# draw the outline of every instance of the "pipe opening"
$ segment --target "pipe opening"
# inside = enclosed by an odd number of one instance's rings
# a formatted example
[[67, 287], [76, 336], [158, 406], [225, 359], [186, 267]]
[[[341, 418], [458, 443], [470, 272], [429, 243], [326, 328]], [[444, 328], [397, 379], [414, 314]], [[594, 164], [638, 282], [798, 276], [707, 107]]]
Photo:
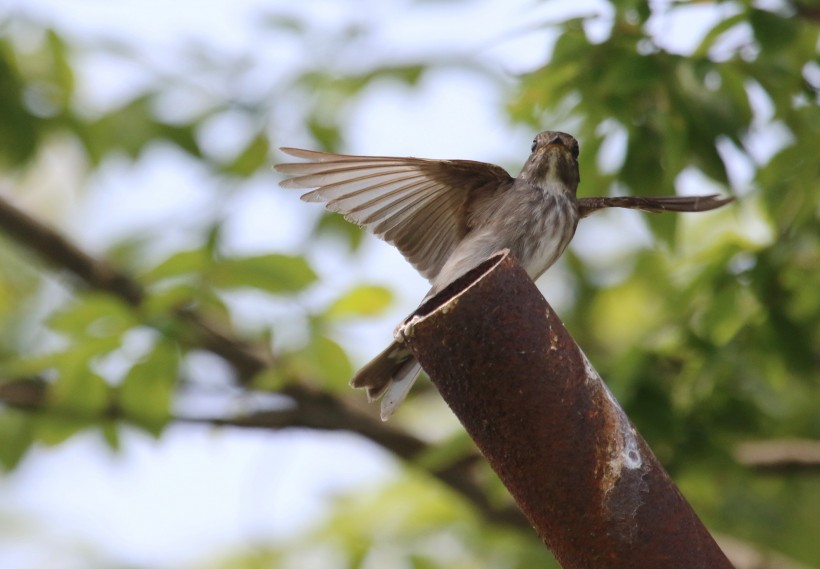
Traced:
[[510, 254], [509, 249], [502, 249], [454, 281], [435, 295], [423, 303], [404, 320], [404, 325], [412, 320], [418, 321], [428, 316], [465, 292], [498, 266]]

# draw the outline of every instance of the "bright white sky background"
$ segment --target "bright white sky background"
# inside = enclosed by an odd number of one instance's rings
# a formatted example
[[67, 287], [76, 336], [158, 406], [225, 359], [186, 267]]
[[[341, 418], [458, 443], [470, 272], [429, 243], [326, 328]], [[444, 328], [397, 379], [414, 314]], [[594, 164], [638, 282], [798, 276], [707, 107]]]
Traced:
[[[0, 478], [0, 566], [4, 569], [71, 569], [83, 566], [86, 545], [93, 545], [105, 560], [170, 569], [198, 563], [212, 554], [290, 534], [319, 516], [329, 495], [388, 477], [395, 467], [391, 458], [353, 436], [296, 432], [279, 433], [170, 427], [159, 442], [135, 432], [125, 437], [123, 452], [113, 456], [95, 436], [82, 436], [53, 449], [38, 449], [14, 472]], [[35, 15], [73, 38], [113, 37], [134, 45], [149, 58], [172, 68], [174, 48], [191, 38], [209, 43], [214, 51], [238, 54], [253, 51], [261, 33], [257, 19], [266, 11], [298, 14], [330, 34], [350, 21], [363, 21], [379, 31], [371, 38], [375, 55], [405, 61], [428, 54], [469, 55], [514, 75], [542, 62], [553, 41], [542, 32], [525, 32], [535, 24], [572, 14], [589, 14], [606, 6], [592, 0], [541, 2], [522, 0], [459, 2], [360, 1], [160, 0], [7, 0], [0, 4], [0, 20], [12, 13]], [[347, 152], [524, 162], [534, 132], [511, 127], [499, 112], [499, 92], [488, 82], [468, 73], [436, 72], [416, 91], [389, 85], [369, 91], [350, 117]], [[70, 199], [71, 214], [51, 213], [76, 238], [89, 248], [164, 223], [174, 247], [186, 238], [177, 221], [211, 202], [200, 191], [203, 174], [169, 155], [151, 153], [136, 166], [114, 165], [104, 171], [80, 204]], [[398, 291], [397, 305], [386, 318], [352, 329], [349, 346], [359, 365], [389, 339], [393, 326], [424, 294], [427, 285], [394, 251], [374, 240], [367, 245], [367, 266], [344, 267], [331, 252], [314, 259], [323, 279], [336, 272], [336, 291], [362, 279], [385, 284]], [[228, 241], [238, 252], [286, 251], [300, 241], [311, 207], [275, 186], [276, 176], [270, 173], [232, 202], [238, 222], [228, 228]], [[81, 69], [82, 90], [92, 103], [105, 106], [124, 99], [141, 80], [141, 71], [92, 58]], [[602, 254], [649, 240], [639, 224], [626, 212], [608, 217], [577, 236], [574, 246], [581, 256]], [[690, 49], [714, 21], [718, 7], [702, 5], [653, 22], [663, 44], [677, 52]], [[286, 65], [299, 65], [304, 57], [322, 56], [322, 45], [306, 55], [270, 38], [266, 46]], [[215, 153], [221, 141], [244, 136], [244, 127], [227, 121], [212, 126]], [[44, 166], [43, 179], [55, 184], [72, 178], [65, 164]], [[276, 144], [309, 145], [295, 129], [277, 134]], [[542, 284], [561, 303], [560, 266]], [[278, 317], [248, 302], [249, 321]], [[740, 163], [732, 170], [742, 184], [744, 168]], [[605, 20], [590, 33], [606, 34]]]

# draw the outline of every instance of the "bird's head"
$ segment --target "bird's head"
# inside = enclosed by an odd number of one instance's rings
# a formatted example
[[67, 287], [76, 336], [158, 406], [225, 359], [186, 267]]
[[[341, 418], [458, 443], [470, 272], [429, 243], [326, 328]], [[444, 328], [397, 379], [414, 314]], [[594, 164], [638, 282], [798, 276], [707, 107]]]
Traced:
[[579, 146], [577, 140], [571, 135], [556, 131], [546, 131], [538, 134], [533, 141], [530, 155], [521, 172], [519, 177], [537, 186], [546, 191], [560, 191], [569, 192], [574, 195], [580, 180], [578, 164]]

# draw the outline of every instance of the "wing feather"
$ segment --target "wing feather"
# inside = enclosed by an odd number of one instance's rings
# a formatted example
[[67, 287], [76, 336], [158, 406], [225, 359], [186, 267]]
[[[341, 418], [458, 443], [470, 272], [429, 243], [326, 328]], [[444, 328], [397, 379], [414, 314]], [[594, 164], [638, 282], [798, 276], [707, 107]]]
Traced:
[[414, 189], [398, 198], [386, 203], [381, 202], [381, 208], [369, 215], [365, 222], [370, 230], [376, 235], [383, 238], [386, 233], [398, 224], [402, 223], [406, 218], [416, 216], [421, 209], [431, 202], [432, 197], [427, 193], [432, 187], [432, 183], [426, 182], [413, 187]]
[[386, 241], [395, 245], [405, 257], [424, 277], [431, 279], [435, 277], [466, 233], [470, 231], [469, 219], [470, 207], [478, 197], [486, 197], [511, 187], [513, 180], [507, 172], [495, 165], [465, 160], [436, 160], [413, 158], [350, 156], [293, 148], [282, 148], [283, 152], [308, 162], [277, 164], [274, 169], [291, 177], [279, 183], [284, 188], [311, 189], [301, 197], [306, 201], [324, 203], [328, 210], [343, 214], [349, 221], [359, 224]]
[[713, 210], [733, 201], [734, 197], [722, 197], [716, 194], [697, 196], [629, 196], [586, 198], [579, 198], [578, 203], [580, 217], [585, 217], [598, 210], [612, 207], [634, 209], [656, 213], [668, 211], [685, 212], [699, 212]]
[[413, 175], [378, 182], [350, 193], [345, 193], [328, 201], [329, 206], [338, 207], [338, 211], [346, 212], [350, 214], [355, 214], [361, 209], [369, 204], [370, 206], [389, 203], [393, 200], [402, 198], [412, 193], [412, 188], [425, 182], [421, 176]]

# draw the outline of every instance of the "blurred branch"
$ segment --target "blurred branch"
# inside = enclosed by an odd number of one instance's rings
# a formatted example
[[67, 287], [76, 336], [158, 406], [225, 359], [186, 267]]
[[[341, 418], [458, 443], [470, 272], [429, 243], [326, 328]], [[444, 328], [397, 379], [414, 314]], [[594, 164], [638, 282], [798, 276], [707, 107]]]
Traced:
[[[267, 411], [233, 419], [217, 418], [208, 419], [176, 418], [181, 421], [240, 427], [276, 429], [298, 427], [320, 430], [342, 430], [356, 433], [387, 449], [402, 459], [410, 461], [430, 450], [430, 445], [421, 439], [383, 423], [351, 407], [335, 396], [309, 386], [295, 378], [278, 392], [294, 400], [294, 408], [283, 411]], [[92, 257], [54, 230], [41, 223], [0, 197], [0, 228], [20, 243], [57, 268], [69, 271], [88, 287], [110, 293], [137, 309], [146, 296], [144, 289], [132, 278], [103, 260]], [[187, 325], [189, 335], [183, 340], [193, 347], [203, 348], [221, 356], [237, 370], [240, 383], [247, 387], [252, 378], [274, 364], [273, 356], [266, 349], [242, 341], [194, 309], [177, 310], [176, 316]], [[473, 453], [445, 467], [430, 473], [470, 501], [489, 522], [525, 527], [527, 523], [518, 508], [494, 506], [473, 476], [472, 467], [480, 458]], [[47, 383], [37, 380], [24, 380], [0, 384], [0, 399], [19, 408], [42, 410], [46, 400]], [[121, 418], [115, 404], [105, 411], [103, 419]]]
[[[125, 422], [133, 422], [113, 400], [103, 410], [92, 417], [86, 410], [75, 410], [65, 407], [53, 408], [48, 406], [48, 382], [39, 378], [5, 380], [0, 383], [0, 403], [16, 409], [34, 412], [44, 412], [53, 413], [65, 418], [92, 420], [121, 420]], [[233, 427], [269, 429], [273, 430], [291, 427], [310, 427], [309, 423], [295, 407], [283, 409], [269, 409], [248, 414], [231, 417], [217, 416], [195, 416], [175, 415], [169, 416], [169, 423], [186, 423], [220, 427], [226, 426]]]
[[[170, 417], [171, 422], [223, 427], [265, 429], [308, 428], [318, 430], [342, 430], [359, 434], [409, 462], [430, 450], [429, 444], [405, 432], [377, 421], [371, 417], [353, 409], [336, 397], [302, 384], [290, 383], [280, 392], [294, 400], [294, 407], [277, 410], [264, 410], [237, 417]], [[137, 308], [145, 298], [145, 292], [133, 278], [102, 260], [92, 257], [58, 233], [18, 209], [0, 197], [0, 228], [20, 243], [57, 268], [71, 271], [86, 287], [110, 293]], [[193, 329], [189, 342], [221, 356], [236, 368], [241, 383], [247, 385], [253, 376], [275, 363], [268, 351], [239, 340], [195, 311], [181, 309], [176, 315]], [[511, 527], [528, 528], [529, 524], [517, 508], [492, 505], [473, 475], [473, 466], [482, 459], [477, 453], [471, 453], [452, 464], [429, 473], [467, 499], [487, 521]], [[782, 556], [772, 554], [731, 538], [720, 537], [721, 546], [738, 569], [804, 569], [800, 565]], [[42, 412], [46, 410], [47, 382], [35, 378], [0, 382], [0, 404], [33, 412]], [[115, 404], [103, 410], [99, 420], [129, 420]]]
[[[95, 258], [82, 250], [55, 230], [47, 226], [0, 197], [0, 228], [19, 243], [33, 251], [43, 259], [58, 268], [67, 270], [80, 280], [85, 286], [112, 294], [131, 306], [137, 307], [142, 304], [146, 294], [142, 286], [130, 276], [114, 267], [105, 260]], [[190, 324], [195, 333], [192, 342], [223, 357], [234, 365], [243, 383], [247, 382], [273, 362], [269, 353], [232, 337], [205, 319], [197, 312], [182, 310], [177, 313], [180, 318]]]
[[46, 398], [47, 383], [41, 379], [35, 378], [29, 379], [0, 380], [0, 402], [11, 407], [22, 409], [35, 410], [42, 409], [45, 404]]
[[808, 21], [816, 23], [820, 23], [820, 7], [810, 4], [812, 2], [797, 0], [790, 3], [798, 16]]
[[[290, 428], [314, 428], [318, 430], [337, 430], [317, 426], [315, 421], [305, 420], [305, 414], [296, 408], [262, 410], [245, 415], [232, 417], [174, 416], [169, 419], [172, 423], [234, 428], [276, 430]], [[516, 508], [490, 509], [485, 505], [486, 499], [478, 486], [470, 482], [464, 483], [465, 470], [481, 458], [471, 453], [459, 463], [432, 474], [469, 499], [489, 521], [512, 527], [529, 528], [529, 524]], [[805, 566], [780, 554], [769, 551], [730, 536], [716, 535], [718, 543], [736, 569], [810, 569]], [[35, 378], [0, 382], [0, 403], [16, 408], [32, 412], [45, 412], [47, 382]], [[385, 441], [370, 439], [409, 461], [425, 448], [425, 443], [402, 433], [398, 439]], [[102, 420], [128, 420], [116, 406], [112, 405], [98, 418]], [[49, 412], [70, 413], [65, 409], [48, 409]], [[389, 437], [391, 432], [383, 427], [383, 435]], [[88, 419], [87, 413], [79, 417]], [[393, 447], [404, 450], [399, 453]]]
[[762, 473], [784, 474], [803, 473], [820, 473], [820, 441], [801, 439], [783, 439], [777, 440], [758, 441], [742, 443], [735, 448], [734, 457], [739, 463]]
[[[305, 428], [330, 431], [341, 430], [355, 433], [367, 438], [409, 462], [430, 450], [429, 444], [409, 434], [387, 426], [351, 409], [333, 396], [302, 387], [298, 390], [286, 389], [283, 393], [290, 396], [297, 402], [296, 406], [284, 409], [268, 409], [231, 417], [209, 417], [173, 416], [168, 419], [172, 422], [212, 426], [276, 430], [290, 428]], [[499, 507], [491, 504], [483, 490], [473, 477], [472, 468], [480, 459], [479, 455], [471, 453], [440, 469], [431, 470], [430, 474], [452, 488], [473, 504], [483, 518], [490, 522], [519, 528], [530, 527], [521, 513], [516, 507]], [[37, 378], [0, 381], [0, 404], [32, 412], [52, 412], [73, 418], [92, 419], [87, 412], [72, 413], [69, 408], [53, 409], [47, 407], [47, 382]], [[131, 421], [113, 401], [95, 418], [99, 420], [116, 420]]]
[[9, 203], [0, 196], [0, 228], [15, 240], [34, 251], [42, 258], [52, 264], [69, 271], [90, 287], [111, 293], [133, 306], [139, 305], [143, 301], [144, 293], [140, 285], [105, 261], [93, 258], [58, 233]]
[[732, 537], [721, 535], [715, 535], [716, 539], [719, 545], [736, 569], [812, 569], [812, 568], [780, 554], [765, 550]]
[[250, 344], [232, 336], [229, 332], [222, 329], [218, 324], [207, 319], [200, 313], [189, 308], [181, 308], [174, 313], [180, 320], [188, 324], [188, 329], [192, 331], [191, 337], [185, 339], [188, 344], [199, 347], [218, 355], [232, 364], [238, 375], [237, 379], [241, 384], [246, 385], [250, 384], [254, 377], [269, 367], [274, 366], [274, 360], [270, 351], [259, 345]]

